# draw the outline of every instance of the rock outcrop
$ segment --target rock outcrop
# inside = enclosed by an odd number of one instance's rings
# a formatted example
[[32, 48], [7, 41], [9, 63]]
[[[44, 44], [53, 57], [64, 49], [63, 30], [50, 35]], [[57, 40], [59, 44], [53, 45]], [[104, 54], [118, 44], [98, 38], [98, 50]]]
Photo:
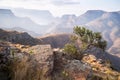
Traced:
[[63, 54], [60, 50], [56, 51], [55, 49], [54, 56], [55, 56], [54, 58], [53, 79], [54, 80], [102, 80], [106, 79], [113, 80], [119, 80], [118, 78], [120, 74], [120, 73], [118, 73], [115, 69], [117, 68], [118, 70], [119, 66], [119, 65], [116, 64], [115, 61], [118, 62], [119, 62], [119, 58], [115, 58], [115, 56], [114, 55], [110, 55], [107, 53], [105, 53], [100, 49], [95, 48], [91, 50], [90, 51], [88, 51], [92, 53], [88, 53], [84, 55], [82, 60], [81, 61], [76, 59], [70, 58], [71, 57], [64, 53]]
[[9, 76], [8, 72], [9, 74], [8, 69], [9, 68], [7, 68], [9, 60], [8, 56], [10, 55], [9, 52], [9, 45], [6, 43], [0, 42], [0, 80], [8, 80], [9, 79], [8, 75]]
[[14, 43], [17, 43], [25, 45], [36, 45], [41, 43], [41, 41], [35, 38], [31, 37], [28, 33], [24, 32], [22, 33], [15, 31], [7, 31], [0, 29], [0, 40], [7, 41]]
[[105, 61], [110, 61], [112, 68], [114, 68], [116, 70], [120, 71], [120, 65], [119, 61], [120, 63], [120, 58], [117, 56], [111, 54], [107, 52], [105, 52], [99, 48], [93, 48], [89, 50], [88, 49], [88, 54], [94, 55], [97, 59], [101, 59]]
[[88, 65], [83, 63], [79, 60], [67, 58], [68, 56], [63, 53], [59, 52], [60, 51], [55, 51], [54, 54], [55, 58], [54, 56], [54, 64], [53, 75], [53, 79], [51, 80], [87, 80], [85, 79], [89, 76], [91, 69], [92, 68]]
[[[39, 45], [30, 47], [25, 50], [27, 51], [22, 52], [22, 50], [18, 51], [16, 51], [17, 49], [18, 48], [12, 45], [11, 47], [11, 43], [9, 43], [10, 45], [8, 46], [8, 43], [6, 47], [5, 45], [0, 43], [3, 46], [0, 49], [0, 57], [1, 55], [0, 60], [0, 79], [5, 80], [9, 80], [7, 79], [14, 80], [51, 80], [51, 73], [53, 69], [53, 62], [54, 58], [52, 50], [50, 45]], [[2, 70], [6, 69], [5, 70], [5, 71]], [[5, 52], [7, 51], [8, 53]], [[9, 51], [8, 49], [9, 47]], [[6, 53], [3, 53], [4, 52]], [[8, 76], [9, 75], [11, 76]]]
[[53, 62], [54, 58], [54, 57], [52, 49], [50, 45], [38, 45], [31, 47], [27, 50], [32, 51], [31, 56], [32, 61], [30, 61], [34, 64], [31, 64], [37, 67], [35, 68], [40, 68], [40, 69], [42, 72], [41, 76], [42, 75], [43, 75], [42, 80], [51, 80], [51, 73], [53, 69], [53, 65], [54, 61]]

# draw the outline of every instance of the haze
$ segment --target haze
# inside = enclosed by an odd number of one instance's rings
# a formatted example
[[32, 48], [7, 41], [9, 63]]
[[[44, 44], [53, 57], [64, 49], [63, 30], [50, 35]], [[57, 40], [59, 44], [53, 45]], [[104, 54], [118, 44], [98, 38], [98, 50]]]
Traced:
[[44, 10], [48, 10], [55, 16], [62, 16], [64, 14], [73, 14], [80, 15], [88, 10], [103, 10], [112, 12], [113, 11], [119, 11], [120, 9], [120, 4], [119, 6], [120, 0], [0, 0], [0, 8], [20, 8], [31, 9]]

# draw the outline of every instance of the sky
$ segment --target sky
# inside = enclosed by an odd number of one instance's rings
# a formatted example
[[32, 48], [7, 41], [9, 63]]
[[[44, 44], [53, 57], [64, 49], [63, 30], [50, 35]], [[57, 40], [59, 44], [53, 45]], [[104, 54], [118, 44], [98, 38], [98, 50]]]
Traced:
[[71, 14], [80, 15], [88, 10], [103, 10], [112, 12], [113, 11], [120, 11], [120, 0], [0, 0], [0, 8], [20, 8], [31, 9], [44, 10], [48, 10], [55, 16], [60, 16], [64, 14]]

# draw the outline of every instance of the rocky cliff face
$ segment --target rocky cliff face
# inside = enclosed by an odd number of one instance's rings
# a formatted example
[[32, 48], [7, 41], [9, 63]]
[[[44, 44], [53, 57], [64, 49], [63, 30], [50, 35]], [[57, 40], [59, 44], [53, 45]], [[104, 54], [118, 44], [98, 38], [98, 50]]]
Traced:
[[[51, 73], [53, 69], [53, 61], [54, 59], [53, 52], [50, 45], [39, 45], [31, 47], [26, 49], [27, 51], [22, 52], [20, 48], [19, 49], [19, 51], [15, 51], [18, 49], [17, 46], [16, 48], [14, 43], [14, 45], [9, 43], [10, 44], [5, 45], [5, 41], [1, 43], [0, 41], [0, 72], [1, 70], [0, 75], [0, 79], [3, 80], [10, 80], [8, 79], [13, 80], [51, 80]], [[29, 53], [27, 52], [30, 51]], [[3, 45], [2, 43], [3, 43], [4, 43]], [[8, 76], [9, 75], [11, 76]]]
[[25, 45], [35, 45], [40, 43], [40, 40], [34, 38], [29, 35], [28, 33], [24, 32], [22, 33], [14, 31], [7, 31], [0, 29], [0, 40], [7, 41], [14, 43], [17, 43]]

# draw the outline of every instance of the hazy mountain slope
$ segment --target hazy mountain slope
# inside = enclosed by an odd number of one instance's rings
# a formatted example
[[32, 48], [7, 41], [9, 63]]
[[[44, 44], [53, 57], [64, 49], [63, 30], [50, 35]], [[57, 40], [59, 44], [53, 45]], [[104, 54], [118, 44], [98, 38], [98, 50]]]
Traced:
[[73, 27], [77, 25], [85, 25], [85, 24], [94, 20], [102, 16], [105, 12], [100, 10], [90, 10], [85, 13], [77, 17], [78, 16], [72, 15], [64, 15], [60, 18], [53, 22], [53, 23], [55, 23], [50, 25], [54, 28], [50, 30], [49, 31], [48, 33], [63, 32], [72, 32]]
[[[90, 22], [91, 23], [86, 24], [87, 27], [92, 30], [97, 31], [102, 33], [104, 38], [107, 40], [108, 44], [108, 48], [109, 48], [114, 45], [114, 46], [120, 44], [120, 43], [116, 43], [116, 40], [119, 41], [118, 37], [119, 39], [120, 37], [120, 14], [117, 12], [107, 12], [109, 13], [104, 13], [101, 17], [95, 20]], [[113, 48], [120, 48], [117, 46], [115, 47]]]
[[[98, 19], [94, 20], [89, 23], [87, 23], [88, 26], [92, 26], [91, 27], [91, 29], [95, 30], [94, 29], [98, 31], [103, 31], [105, 29], [109, 31], [113, 29], [113, 28], [117, 27], [115, 28], [120, 28], [119, 25], [120, 27], [120, 22], [119, 24], [120, 18], [120, 14], [117, 12], [108, 12], [106, 13], [105, 13], [100, 17]], [[98, 30], [98, 28], [99, 28], [99, 29]], [[90, 27], [89, 27], [89, 28], [90, 28]], [[112, 29], [111, 29], [111, 28], [112, 28]]]
[[113, 43], [113, 44], [108, 51], [109, 52], [114, 54], [120, 57], [120, 37], [116, 39]]
[[20, 27], [15, 27], [11, 28], [3, 28], [1, 29], [7, 30], [11, 30], [12, 32], [12, 30], [20, 32], [26, 32], [32, 36], [33, 37], [38, 37], [42, 35], [40, 34], [38, 34], [32, 31], [27, 30]]
[[15, 13], [15, 15], [23, 17], [28, 17], [37, 23], [40, 24], [44, 25], [49, 23], [54, 19], [53, 15], [48, 11], [46, 10], [42, 10], [28, 9], [19, 8], [11, 10]]
[[43, 33], [43, 30], [47, 28], [47, 27], [43, 25], [44, 26], [40, 25], [39, 25], [34, 22], [29, 18], [25, 17], [18, 17], [13, 14], [11, 10], [7, 9], [0, 9], [0, 27], [4, 27], [8, 28], [19, 27], [26, 29], [30, 31], [33, 31], [37, 33]]
[[107, 12], [99, 10], [90, 10], [88, 11], [82, 15], [78, 16], [78, 17], [74, 15], [64, 15], [60, 18], [55, 21], [51, 24], [51, 28], [52, 26], [55, 27], [48, 32], [54, 32], [52, 33], [57, 32], [66, 32], [64, 31], [68, 32], [72, 32], [73, 27], [76, 25], [85, 25], [93, 27], [92, 26], [94, 27], [90, 29], [94, 30], [101, 31], [103, 30], [101, 29], [106, 29], [110, 30], [111, 28], [108, 27], [114, 27], [114, 26], [118, 28], [120, 26], [119, 22], [120, 18], [118, 17], [120, 16], [119, 12]]
[[58, 33], [59, 31], [59, 33], [63, 32], [67, 33], [72, 32], [72, 30], [75, 25], [76, 24], [74, 24], [77, 17], [74, 15], [64, 15], [60, 18], [57, 18], [54, 22], [53, 21], [51, 25], [50, 23], [51, 28], [46, 32], [49, 33]]
[[106, 11], [98, 10], [88, 10], [87, 12], [77, 17], [75, 24], [78, 25], [83, 25], [96, 19], [102, 16], [105, 12]]

